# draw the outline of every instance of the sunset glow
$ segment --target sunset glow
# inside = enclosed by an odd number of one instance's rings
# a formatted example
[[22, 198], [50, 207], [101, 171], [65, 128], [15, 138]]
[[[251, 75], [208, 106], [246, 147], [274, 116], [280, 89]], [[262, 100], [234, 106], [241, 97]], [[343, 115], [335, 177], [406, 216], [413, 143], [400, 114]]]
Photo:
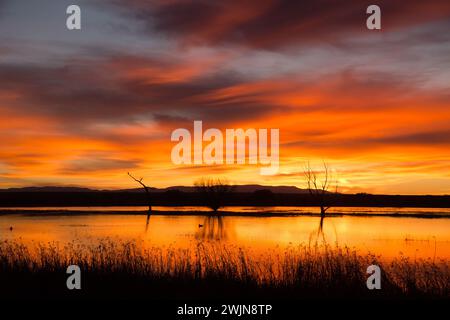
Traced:
[[[222, 5], [218, 2], [162, 1], [78, 1], [86, 10], [83, 30], [75, 32], [66, 30], [61, 15], [69, 1], [29, 3], [22, 1], [0, 1], [0, 188], [51, 185], [115, 188], [135, 187], [126, 172], [144, 177], [150, 186], [192, 185], [195, 180], [207, 176], [224, 177], [236, 184], [293, 185], [304, 188], [303, 169], [306, 161], [320, 166], [325, 160], [337, 174], [341, 192], [364, 192], [394, 194], [450, 194], [450, 1], [435, 1], [427, 6], [425, 1], [409, 1], [411, 10], [399, 10], [399, 1], [378, 1], [386, 10], [382, 31], [370, 31], [365, 28], [364, 4], [356, 1], [344, 8], [337, 5], [306, 5], [296, 1], [281, 3], [274, 0], [251, 2], [242, 6]], [[258, 165], [174, 165], [171, 160], [171, 133], [178, 128], [192, 129], [194, 120], [201, 120], [206, 128], [276, 128], [280, 130], [280, 166], [277, 175], [262, 176]]]

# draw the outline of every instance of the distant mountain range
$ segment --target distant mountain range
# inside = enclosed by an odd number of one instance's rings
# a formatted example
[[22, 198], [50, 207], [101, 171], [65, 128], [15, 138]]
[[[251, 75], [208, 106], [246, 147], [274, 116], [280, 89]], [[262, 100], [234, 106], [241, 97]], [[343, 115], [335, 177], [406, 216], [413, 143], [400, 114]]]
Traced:
[[[42, 187], [30, 187], [14, 188], [0, 189], [0, 192], [123, 192], [138, 193], [145, 191], [141, 188], [123, 189], [115, 190], [102, 190], [79, 187], [71, 187], [49, 186], [44, 186]], [[234, 192], [241, 193], [252, 193], [259, 190], [269, 190], [274, 193], [283, 194], [303, 194], [308, 193], [308, 189], [303, 189], [293, 186], [266, 186], [254, 184], [250, 185], [238, 185], [234, 186]], [[183, 192], [195, 192], [197, 189], [193, 186], [171, 186], [173, 187], [161, 188], [150, 188], [151, 192], [159, 193], [173, 190], [177, 190]]]
[[[33, 187], [0, 189], [0, 212], [2, 207], [68, 207], [91, 206], [148, 206], [148, 199], [141, 188], [114, 190], [103, 190], [78, 187], [45, 186], [40, 187]], [[308, 189], [301, 189], [294, 186], [268, 186], [254, 184], [250, 185], [236, 185], [233, 192], [224, 197], [224, 205], [229, 206], [319, 206], [320, 202], [317, 197], [310, 197]], [[327, 197], [332, 202], [332, 206], [373, 207], [411, 207], [450, 208], [450, 195], [375, 195], [362, 193], [358, 194], [340, 194]], [[204, 206], [204, 195], [196, 192], [195, 186], [173, 186], [166, 188], [151, 188], [152, 195], [151, 199], [154, 206]]]

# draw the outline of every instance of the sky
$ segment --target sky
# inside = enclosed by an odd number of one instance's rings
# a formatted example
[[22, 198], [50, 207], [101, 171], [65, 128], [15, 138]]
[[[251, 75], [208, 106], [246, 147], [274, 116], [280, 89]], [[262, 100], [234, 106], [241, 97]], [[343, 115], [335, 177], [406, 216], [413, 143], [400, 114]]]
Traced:
[[[305, 188], [304, 170], [306, 162], [320, 172], [324, 161], [331, 168], [342, 192], [363, 192], [393, 194], [450, 194], [450, 2], [446, 0], [376, 1], [381, 10], [381, 30], [367, 30], [366, 25], [368, 1], [293, 1], [274, 0], [242, 1], [132, 0], [48, 1], [0, 0], [0, 188], [49, 185], [80, 186], [109, 189], [135, 187], [127, 172], [142, 178], [150, 186], [190, 185], [202, 177], [224, 178], [236, 184], [293, 185]], [[276, 175], [262, 176], [258, 165], [174, 165], [171, 160], [171, 133], [178, 128], [193, 129], [193, 120], [202, 120], [204, 128], [276, 128], [280, 130], [280, 168]], [[75, 3], [81, 7], [81, 30], [67, 30], [66, 25], [66, 7]]]

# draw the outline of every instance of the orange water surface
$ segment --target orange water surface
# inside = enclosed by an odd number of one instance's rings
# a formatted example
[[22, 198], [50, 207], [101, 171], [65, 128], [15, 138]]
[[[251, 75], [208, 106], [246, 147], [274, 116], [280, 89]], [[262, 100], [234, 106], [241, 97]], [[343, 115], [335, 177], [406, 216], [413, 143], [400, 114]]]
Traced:
[[450, 218], [387, 217], [374, 215], [367, 217], [349, 216], [327, 217], [323, 222], [323, 230], [319, 230], [320, 217], [314, 216], [261, 217], [231, 216], [216, 217], [204, 216], [195, 216], [159, 215], [151, 216], [148, 222], [146, 215], [130, 214], [108, 214], [106, 210], [100, 214], [93, 214], [87, 209], [83, 214], [48, 215], [44, 213], [31, 215], [19, 214], [7, 214], [0, 216], [0, 240], [16, 240], [24, 243], [49, 242], [67, 243], [72, 241], [93, 244], [106, 238], [116, 241], [139, 241], [150, 247], [164, 247], [187, 248], [201, 242], [216, 242], [228, 246], [245, 248], [254, 252], [285, 250], [286, 247], [326, 242], [330, 245], [347, 246], [364, 254], [369, 252], [387, 258], [397, 257], [401, 255], [413, 258], [433, 258], [450, 259]]

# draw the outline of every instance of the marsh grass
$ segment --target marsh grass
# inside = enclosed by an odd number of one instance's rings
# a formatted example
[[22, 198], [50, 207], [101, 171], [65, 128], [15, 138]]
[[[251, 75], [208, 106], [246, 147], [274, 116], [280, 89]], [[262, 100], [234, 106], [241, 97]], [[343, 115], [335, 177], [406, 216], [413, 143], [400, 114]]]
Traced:
[[[32, 245], [8, 241], [0, 242], [0, 280], [2, 284], [1, 296], [12, 297], [53, 297], [62, 298], [75, 295], [82, 298], [105, 298], [109, 297], [132, 298], [225, 298], [276, 298], [283, 299], [336, 297], [341, 298], [415, 298], [419, 297], [436, 298], [450, 298], [450, 270], [448, 260], [413, 260], [403, 257], [386, 262], [374, 255], [362, 255], [351, 249], [326, 245], [289, 247], [281, 254], [270, 252], [258, 255], [241, 248], [217, 244], [200, 242], [188, 249], [151, 247], [147, 248], [138, 242], [124, 242], [105, 239], [94, 245], [85, 245], [74, 242], [63, 245], [59, 243], [36, 243]], [[82, 290], [77, 292], [66, 290], [66, 267], [73, 264], [80, 266], [82, 273]], [[382, 290], [368, 290], [366, 286], [366, 268], [373, 263], [382, 267]]]

